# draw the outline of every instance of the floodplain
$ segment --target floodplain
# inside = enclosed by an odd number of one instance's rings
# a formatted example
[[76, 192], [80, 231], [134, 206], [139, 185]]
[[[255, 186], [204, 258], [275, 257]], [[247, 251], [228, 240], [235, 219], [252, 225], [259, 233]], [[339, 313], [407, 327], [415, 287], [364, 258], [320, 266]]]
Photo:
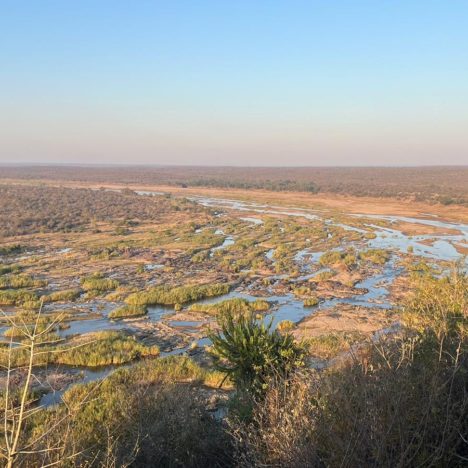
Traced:
[[[224, 414], [232, 384], [213, 367], [210, 336], [218, 326], [217, 318], [222, 314], [248, 312], [283, 333], [290, 334], [307, 349], [308, 366], [320, 370], [336, 364], [358, 350], [361, 344], [399, 332], [401, 305], [419, 272], [441, 275], [457, 263], [466, 269], [468, 245], [468, 209], [425, 204], [414, 204], [368, 198], [344, 203], [340, 196], [224, 189], [106, 184], [102, 186], [72, 182], [29, 183], [10, 181], [1, 185], [0, 307], [1, 367], [16, 366], [14, 381], [20, 388], [29, 356], [20, 345], [24, 338], [17, 329], [38, 324], [44, 330], [32, 386], [32, 404], [45, 408], [59, 408], [94, 385], [107, 389], [105, 382], [134, 381], [142, 371], [160, 381], [165, 362], [174, 369], [175, 381], [189, 381], [210, 400], [210, 410], [217, 418]], [[2, 371], [1, 381], [12, 378]]]

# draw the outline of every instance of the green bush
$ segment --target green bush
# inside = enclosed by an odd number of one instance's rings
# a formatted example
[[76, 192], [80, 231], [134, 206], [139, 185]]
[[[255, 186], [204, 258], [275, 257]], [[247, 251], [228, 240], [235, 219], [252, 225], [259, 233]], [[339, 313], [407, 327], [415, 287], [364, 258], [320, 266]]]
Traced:
[[244, 314], [225, 313], [218, 316], [219, 330], [210, 334], [210, 338], [213, 343], [212, 351], [215, 367], [229, 376], [239, 390], [244, 391], [248, 394], [259, 396], [268, 388], [268, 383], [271, 377], [280, 375], [285, 376], [304, 364], [304, 349], [295, 343], [291, 334], [280, 334], [277, 330], [271, 331], [272, 323], [266, 324], [262, 321], [257, 321], [253, 313]]

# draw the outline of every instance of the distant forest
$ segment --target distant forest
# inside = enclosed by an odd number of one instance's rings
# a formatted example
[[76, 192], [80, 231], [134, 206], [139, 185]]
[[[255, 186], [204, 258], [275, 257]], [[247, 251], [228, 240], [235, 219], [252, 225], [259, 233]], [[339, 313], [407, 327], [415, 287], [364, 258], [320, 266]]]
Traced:
[[0, 166], [0, 179], [23, 179], [104, 183], [141, 184], [170, 185], [185, 187], [207, 187], [253, 189], [263, 189], [277, 191], [297, 191], [315, 193], [333, 193], [360, 196], [385, 197], [394, 197], [434, 203], [468, 205], [468, 166], [388, 168], [366, 167], [319, 167], [272, 168], [264, 167], [245, 168], [239, 167], [210, 167], [192, 166], [186, 167], [152, 166], [13, 166]]

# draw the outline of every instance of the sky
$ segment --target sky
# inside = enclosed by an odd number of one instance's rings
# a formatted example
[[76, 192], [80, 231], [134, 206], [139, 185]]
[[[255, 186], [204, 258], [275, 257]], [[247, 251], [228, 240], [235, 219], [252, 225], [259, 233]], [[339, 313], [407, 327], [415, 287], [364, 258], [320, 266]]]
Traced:
[[0, 163], [172, 164], [262, 166], [363, 166], [468, 164], [468, 3], [464, 0], [379, 0], [357, 1], [343, 0], [153, 1], [88, 0], [70, 1], [0, 0]]

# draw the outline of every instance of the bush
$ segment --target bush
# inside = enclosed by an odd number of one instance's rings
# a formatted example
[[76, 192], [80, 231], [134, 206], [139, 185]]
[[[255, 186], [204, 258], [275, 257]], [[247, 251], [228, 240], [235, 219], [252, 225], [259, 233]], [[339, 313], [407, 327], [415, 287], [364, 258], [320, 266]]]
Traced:
[[363, 251], [359, 253], [359, 259], [366, 260], [373, 263], [381, 265], [385, 264], [389, 260], [390, 256], [386, 250], [380, 249], [368, 249], [370, 250]]
[[305, 299], [304, 300], [304, 306], [307, 307], [311, 307], [315, 306], [319, 304], [319, 300], [316, 296], [312, 296]]
[[220, 329], [210, 335], [213, 345], [212, 352], [216, 368], [231, 378], [237, 389], [255, 396], [263, 394], [268, 387], [268, 383], [271, 377], [279, 375], [286, 376], [304, 363], [304, 349], [295, 343], [292, 335], [288, 334], [281, 335], [277, 330], [271, 331], [272, 321], [267, 326], [264, 322], [256, 320], [252, 313], [233, 314], [229, 312], [218, 316], [218, 322]]
[[320, 264], [324, 265], [325, 266], [330, 266], [335, 264], [341, 262], [342, 256], [342, 254], [338, 251], [330, 251], [325, 253], [321, 256], [319, 260]]

